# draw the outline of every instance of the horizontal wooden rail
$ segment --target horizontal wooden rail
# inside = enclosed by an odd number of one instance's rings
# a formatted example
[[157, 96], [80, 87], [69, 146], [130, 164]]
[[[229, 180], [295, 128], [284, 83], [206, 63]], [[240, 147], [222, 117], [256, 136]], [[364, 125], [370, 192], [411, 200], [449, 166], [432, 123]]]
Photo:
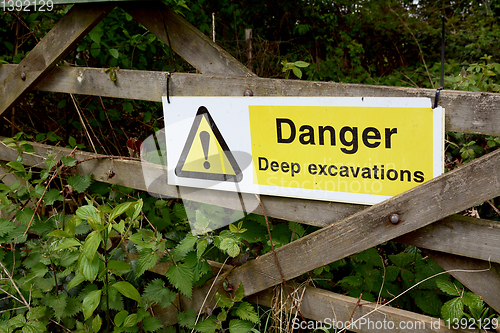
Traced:
[[[284, 278], [288, 280], [327, 264], [418, 229], [446, 217], [500, 195], [500, 149], [401, 194], [380, 203], [277, 249], [276, 253]], [[282, 279], [277, 267], [272, 253], [268, 253], [233, 270], [227, 278], [231, 283], [236, 284], [246, 278], [245, 294], [250, 295], [281, 283]], [[389, 214], [398, 212], [402, 221], [394, 226], [388, 219]]]
[[[429, 89], [425, 89], [322, 82], [270, 79], [250, 77], [215, 76], [207, 75], [174, 73], [170, 83], [170, 98], [177, 96], [242, 96], [247, 89], [252, 90], [255, 96], [319, 96], [342, 97], [427, 97], [433, 99], [436, 91]], [[162, 96], [166, 96], [166, 80], [164, 72], [121, 70], [117, 71], [117, 81], [112, 82], [104, 69], [59, 66], [46, 76], [34, 89], [45, 91], [144, 100], [160, 102]], [[445, 123], [447, 131], [500, 135], [500, 94], [444, 90], [440, 94], [440, 105], [445, 108]], [[12, 71], [16, 68], [16, 65], [0, 65], [0, 82]]]

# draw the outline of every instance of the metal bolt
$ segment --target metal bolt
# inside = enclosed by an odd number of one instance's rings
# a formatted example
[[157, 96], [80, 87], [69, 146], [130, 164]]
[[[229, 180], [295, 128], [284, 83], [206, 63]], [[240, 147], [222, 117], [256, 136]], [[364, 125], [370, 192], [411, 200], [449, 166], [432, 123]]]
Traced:
[[389, 221], [393, 224], [397, 224], [401, 222], [399, 214], [395, 213], [394, 213], [389, 216]]
[[245, 89], [244, 96], [246, 97], [253, 96], [253, 91], [249, 89], [247, 89], [246, 91]]
[[23, 71], [23, 73], [21, 73], [21, 78], [24, 82], [26, 79], [26, 75]]

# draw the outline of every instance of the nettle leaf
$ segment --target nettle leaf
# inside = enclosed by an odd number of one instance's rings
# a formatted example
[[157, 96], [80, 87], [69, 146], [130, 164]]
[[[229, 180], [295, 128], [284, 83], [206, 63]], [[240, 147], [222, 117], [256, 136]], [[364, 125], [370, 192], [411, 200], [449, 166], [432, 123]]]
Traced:
[[395, 266], [387, 266], [385, 272], [385, 281], [388, 282], [392, 282], [396, 280], [399, 274], [400, 270], [401, 269]]
[[82, 310], [81, 302], [76, 298], [70, 297], [67, 298], [67, 303], [63, 313], [63, 317], [71, 317], [75, 315]]
[[90, 292], [89, 292], [82, 302], [82, 311], [84, 315], [85, 320], [87, 320], [92, 315], [94, 311], [97, 307], [99, 305], [102, 292], [102, 290], [95, 290]]
[[259, 317], [254, 308], [250, 303], [246, 302], [242, 302], [236, 310], [236, 315], [241, 318], [241, 319], [251, 321], [249, 322], [255, 323], [259, 322]]
[[253, 328], [254, 324], [248, 321], [236, 319], [232, 319], [229, 324], [229, 332], [232, 333], [246, 333], [250, 331]]
[[219, 328], [219, 326], [212, 316], [195, 325], [195, 329], [200, 332], [205, 333], [214, 333], [217, 328]]
[[345, 277], [339, 281], [339, 285], [340, 284], [344, 286], [357, 287], [359, 287], [363, 284], [364, 280], [362, 276], [356, 275], [354, 276], [349, 276]]
[[451, 300], [446, 302], [442, 307], [441, 310], [441, 314], [444, 321], [448, 320], [461, 319], [464, 314], [463, 309], [464, 309], [464, 305], [461, 298], [460, 297], [456, 297]]
[[163, 325], [161, 321], [158, 318], [154, 317], [147, 317], [143, 319], [142, 324], [142, 329], [147, 332], [153, 332], [158, 330], [163, 327]]
[[65, 309], [67, 305], [67, 295], [65, 294], [61, 294], [57, 296], [53, 295], [48, 298], [48, 300], [47, 304], [54, 310], [54, 314], [57, 320], [60, 321], [63, 316]]
[[155, 266], [159, 259], [159, 255], [158, 255], [157, 251], [150, 249], [146, 248], [141, 250], [139, 257], [137, 261], [137, 267], [136, 276], [138, 277], [142, 275], [145, 271]]
[[188, 251], [194, 248], [194, 246], [198, 240], [197, 236], [190, 232], [188, 233], [187, 233], [184, 239], [176, 246], [175, 250], [177, 253], [182, 252]]
[[401, 268], [405, 268], [415, 261], [415, 255], [413, 254], [405, 253], [403, 252], [396, 255], [389, 255], [388, 257], [391, 262], [395, 265]]
[[196, 314], [194, 310], [192, 309], [188, 309], [187, 311], [179, 313], [177, 318], [180, 325], [183, 327], [193, 328], [196, 320]]
[[160, 279], [155, 279], [148, 284], [145, 288], [143, 293], [143, 297], [148, 301], [153, 303], [157, 303], [163, 308], [169, 306], [176, 298], [176, 293], [165, 287], [164, 281]]
[[117, 290], [124, 296], [134, 300], [140, 303], [141, 301], [141, 297], [139, 293], [135, 287], [133, 285], [126, 281], [120, 281], [115, 283], [110, 287], [117, 289]]
[[184, 264], [179, 264], [170, 267], [167, 271], [166, 275], [170, 283], [179, 290], [183, 294], [190, 298], [192, 295], [192, 290], [194, 277], [193, 270], [188, 265]]
[[88, 174], [83, 176], [79, 175], [75, 175], [70, 177], [67, 182], [71, 186], [72, 186], [73, 190], [79, 193], [83, 193], [90, 185], [92, 180], [91, 179], [92, 174]]
[[425, 313], [432, 316], [438, 316], [443, 305], [442, 301], [438, 298], [437, 294], [427, 291], [420, 291], [415, 293], [414, 300], [417, 306]]
[[16, 229], [17, 227], [13, 221], [12, 223], [9, 219], [5, 219], [1, 218], [0, 221], [0, 237], [5, 235]]
[[459, 295], [459, 291], [457, 288], [451, 281], [443, 279], [438, 279], [437, 281], [436, 279], [436, 284], [440, 290], [452, 296], [457, 296]]

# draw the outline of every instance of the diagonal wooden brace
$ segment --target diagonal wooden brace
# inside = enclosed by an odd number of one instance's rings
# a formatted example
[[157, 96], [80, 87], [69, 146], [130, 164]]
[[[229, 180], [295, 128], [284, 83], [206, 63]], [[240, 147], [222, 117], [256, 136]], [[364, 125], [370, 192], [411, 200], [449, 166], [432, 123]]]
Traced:
[[95, 3], [88, 4], [75, 4], [71, 9], [49, 32], [20, 63], [0, 85], [0, 115], [11, 107], [23, 97], [32, 86], [36, 85], [67, 53], [105, 16], [114, 8], [114, 5]]
[[140, 23], [194, 67], [204, 74], [211, 74], [237, 76], [254, 76], [256, 75], [240, 62], [234, 58], [187, 21], [165, 5], [160, 1], [153, 1], [149, 2], [141, 2], [140, 6], [136, 2], [124, 3], [120, 6], [129, 13], [134, 19]]
[[[492, 198], [500, 195], [500, 149], [470, 163], [401, 194], [369, 208], [284, 246], [276, 250], [283, 275], [288, 280], [317, 268], [410, 232]], [[245, 295], [247, 296], [281, 283], [282, 279], [275, 263], [272, 253], [268, 253], [233, 270], [227, 278], [233, 286], [244, 280]], [[394, 226], [387, 217], [392, 213], [398, 213], [403, 221]], [[251, 280], [244, 277], [252, 276]]]

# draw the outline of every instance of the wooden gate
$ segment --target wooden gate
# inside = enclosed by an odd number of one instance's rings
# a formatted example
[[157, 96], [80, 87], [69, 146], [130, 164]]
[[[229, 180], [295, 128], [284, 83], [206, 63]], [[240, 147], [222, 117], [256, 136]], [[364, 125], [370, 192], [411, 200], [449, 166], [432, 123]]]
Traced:
[[[461, 216], [454, 214], [500, 195], [500, 149], [470, 163], [379, 204], [369, 207], [360, 205], [266, 196], [261, 196], [262, 204], [269, 216], [321, 227], [318, 231], [277, 249], [276, 253], [284, 279], [289, 280], [322, 266], [390, 240], [423, 248], [426, 254], [475, 293], [481, 295], [489, 306], [500, 312], [500, 226], [498, 222]], [[169, 82], [171, 96], [243, 96], [246, 90], [251, 90], [254, 96], [435, 97], [435, 90], [423, 89], [270, 79], [260, 78], [210, 40], [185, 20], [159, 1], [122, 1], [118, 5], [203, 74], [173, 73]], [[0, 65], [0, 114], [15, 105], [31, 89], [43, 91], [134, 99], [159, 102], [166, 93], [167, 81], [165, 72], [118, 70], [116, 82], [111, 82], [105, 69], [55, 66], [117, 3], [104, 2], [76, 3], [19, 65]], [[441, 321], [438, 329], [435, 318], [376, 304], [359, 305], [356, 299], [316, 288], [296, 286], [302, 295], [300, 309], [305, 317], [320, 321], [330, 317], [343, 322], [358, 319], [368, 314], [371, 320], [420, 321], [428, 324], [414, 329], [393, 330], [403, 332], [454, 332]], [[446, 131], [500, 135], [500, 94], [450, 91], [441, 91], [440, 103], [446, 110]], [[141, 162], [110, 157], [92, 159], [75, 167], [78, 174], [92, 173], [94, 180], [177, 197], [177, 188], [166, 184], [166, 178], [149, 190], [143, 180]], [[238, 267], [222, 266], [229, 282], [236, 285], [243, 283], [246, 296], [270, 306], [273, 287], [282, 283], [282, 278], [271, 252]], [[63, 156], [71, 150], [33, 143], [35, 152], [23, 156], [26, 165], [44, 167], [43, 157], [50, 149]], [[192, 299], [179, 297], [183, 308], [199, 309], [210, 288], [209, 284], [194, 290]], [[229, 208], [241, 207], [239, 202], [229, 197], [222, 200], [224, 192], [208, 192], [196, 200], [210, 204], [215, 196]], [[17, 151], [0, 144], [0, 160], [15, 161]], [[176, 317], [175, 308], [160, 315], [165, 323], [173, 323]], [[389, 222], [388, 216], [396, 211], [403, 221], [396, 225]], [[78, 152], [74, 156], [79, 160], [100, 155]], [[349, 330], [360, 332], [374, 332], [378, 330], [355, 326]], [[167, 268], [163, 263], [151, 270], [164, 274]], [[108, 177], [110, 169], [117, 175], [112, 178]], [[258, 200], [252, 194], [244, 200]], [[53, 3], [67, 3], [71, 1], [60, 0]], [[164, 23], [170, 33], [167, 38]], [[261, 207], [255, 213], [264, 214]]]

